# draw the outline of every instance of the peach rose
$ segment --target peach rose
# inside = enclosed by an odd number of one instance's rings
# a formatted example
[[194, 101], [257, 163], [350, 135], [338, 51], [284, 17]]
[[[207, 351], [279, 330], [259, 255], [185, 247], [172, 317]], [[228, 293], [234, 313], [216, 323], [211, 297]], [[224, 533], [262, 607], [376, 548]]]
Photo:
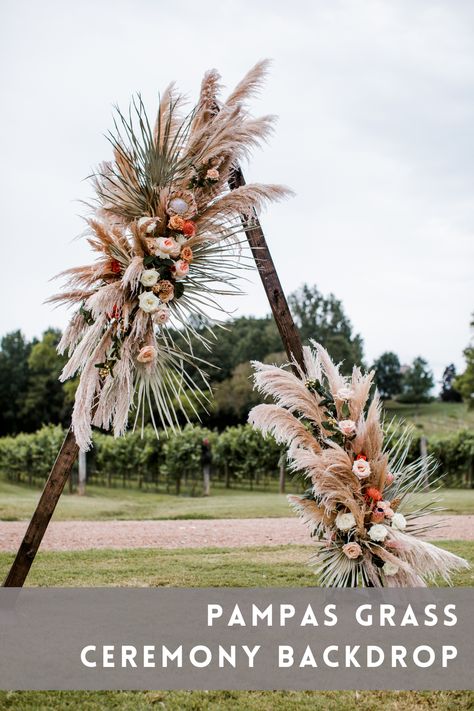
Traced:
[[186, 260], [179, 259], [171, 268], [172, 273], [174, 274], [176, 278], [182, 278], [188, 275], [189, 271], [189, 264]]
[[365, 479], [370, 476], [371, 470], [369, 462], [364, 459], [357, 459], [354, 463], [352, 469], [353, 473], [360, 479]]
[[206, 171], [206, 179], [213, 181], [218, 181], [220, 176], [219, 172], [216, 168], [212, 168]]
[[168, 226], [170, 229], [180, 231], [182, 230], [185, 223], [185, 221], [181, 216], [177, 215], [172, 215], [169, 221]]
[[350, 437], [354, 435], [356, 431], [356, 424], [353, 420], [347, 419], [349, 420], [342, 420], [338, 422], [338, 427], [340, 431], [346, 437]]
[[157, 241], [157, 246], [158, 250], [166, 255], [174, 256], [178, 256], [181, 249], [179, 244], [172, 238], [168, 237], [169, 238], [159, 238]]
[[347, 558], [352, 559], [356, 559], [360, 557], [362, 553], [362, 550], [359, 544], [355, 542], [349, 542], [342, 547], [342, 549]]
[[157, 355], [157, 350], [152, 346], [144, 346], [140, 351], [137, 357], [137, 361], [141, 363], [148, 363], [152, 362], [156, 359]]
[[191, 261], [193, 257], [193, 253], [191, 248], [188, 246], [184, 246], [181, 251], [181, 255], [180, 253], [181, 258], [187, 261]]

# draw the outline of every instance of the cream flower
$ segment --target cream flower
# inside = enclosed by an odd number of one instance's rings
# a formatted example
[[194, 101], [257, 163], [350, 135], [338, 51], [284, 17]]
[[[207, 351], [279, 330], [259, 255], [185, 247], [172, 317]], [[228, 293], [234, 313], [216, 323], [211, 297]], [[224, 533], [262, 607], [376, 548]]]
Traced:
[[343, 552], [347, 558], [352, 559], [356, 559], [361, 556], [362, 552], [360, 545], [356, 542], [349, 542], [342, 547]]
[[137, 356], [137, 361], [141, 363], [148, 363], [152, 362], [156, 359], [157, 355], [157, 350], [152, 346], [146, 346], [142, 348]]
[[383, 541], [386, 537], [388, 533], [387, 529], [384, 525], [380, 524], [374, 524], [369, 528], [368, 534], [371, 540], [377, 542]]
[[169, 238], [159, 238], [157, 241], [157, 247], [159, 251], [167, 255], [174, 256], [178, 256], [181, 250], [181, 246], [173, 238], [167, 237]]
[[371, 472], [371, 468], [369, 462], [363, 459], [357, 459], [354, 463], [352, 468], [352, 472], [360, 479], [365, 479], [369, 477]]
[[347, 401], [351, 399], [354, 395], [354, 391], [351, 388], [347, 387], [342, 387], [337, 390], [336, 395], [336, 399], [340, 400], [341, 401]]
[[159, 273], [154, 269], [147, 269], [142, 272], [140, 279], [141, 284], [146, 287], [150, 287], [154, 286], [157, 282], [159, 277]]
[[170, 311], [168, 307], [164, 304], [160, 304], [159, 308], [155, 312], [153, 318], [154, 322], [158, 324], [164, 324], [168, 322], [170, 318]]
[[349, 420], [342, 420], [338, 422], [338, 427], [339, 429], [345, 437], [350, 437], [354, 435], [356, 431], [356, 424], [353, 420], [347, 419]]
[[391, 522], [392, 527], [398, 530], [403, 531], [406, 529], [407, 522], [405, 517], [400, 513], [395, 513], [392, 517]]
[[355, 518], [353, 514], [349, 512], [343, 513], [344, 512], [339, 512], [336, 517], [335, 522], [336, 527], [342, 531], [347, 531], [354, 527], [356, 523]]
[[139, 308], [146, 313], [155, 313], [161, 305], [160, 300], [150, 291], [145, 291], [140, 294], [139, 299]]
[[180, 259], [171, 268], [172, 273], [174, 274], [176, 278], [182, 278], [188, 275], [189, 271], [189, 263], [184, 260]]
[[141, 217], [137, 222], [137, 226], [140, 231], [150, 234], [156, 229], [158, 223], [161, 221], [160, 218], [154, 217], [155, 218], [149, 217]]
[[399, 566], [398, 566], [391, 562], [387, 562], [383, 565], [382, 569], [385, 575], [390, 576], [397, 574], [399, 570]]

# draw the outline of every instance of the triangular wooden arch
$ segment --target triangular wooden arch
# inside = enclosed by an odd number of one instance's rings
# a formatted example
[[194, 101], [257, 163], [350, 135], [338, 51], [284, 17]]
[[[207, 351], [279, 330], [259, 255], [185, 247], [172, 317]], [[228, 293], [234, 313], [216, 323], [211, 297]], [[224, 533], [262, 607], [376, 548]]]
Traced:
[[[71, 427], [66, 436], [47, 480], [36, 508], [9, 572], [3, 585], [5, 587], [22, 587], [30, 569], [79, 451]], [[256, 216], [252, 219], [254, 227], [244, 229], [284, 346], [289, 359], [294, 359], [304, 370], [303, 353], [300, 336], [292, 317], [259, 220]], [[246, 184], [240, 167], [235, 167], [229, 178], [229, 186], [232, 190]], [[241, 222], [244, 224], [248, 221], [243, 217]]]

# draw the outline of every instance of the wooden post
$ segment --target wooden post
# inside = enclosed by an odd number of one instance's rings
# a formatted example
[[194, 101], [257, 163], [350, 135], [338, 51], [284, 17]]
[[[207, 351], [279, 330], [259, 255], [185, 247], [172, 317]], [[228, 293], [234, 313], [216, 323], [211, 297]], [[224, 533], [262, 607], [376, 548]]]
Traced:
[[279, 494], [285, 494], [286, 472], [286, 453], [282, 452], [280, 456], [278, 464], [279, 466]]
[[50, 520], [52, 516], [69, 474], [78, 454], [78, 447], [71, 429], [69, 429], [49, 476], [37, 506], [10, 570], [4, 583], [4, 587], [21, 587], [24, 583]]
[[[68, 477], [79, 451], [73, 433], [70, 427], [47, 481], [42, 494], [15, 559], [4, 583], [4, 587], [21, 587], [24, 583]], [[247, 216], [242, 216], [242, 223], [278, 328], [284, 346], [289, 359], [294, 358], [300, 366], [304, 367], [302, 346], [300, 336], [292, 317], [263, 232], [256, 214], [253, 214], [251, 227], [244, 227], [248, 222]], [[246, 184], [240, 167], [236, 166], [229, 177], [229, 188], [233, 190]], [[180, 493], [180, 481], [176, 480], [176, 494]]]
[[[248, 221], [247, 217], [242, 217], [242, 221], [248, 241], [254, 257], [277, 326], [284, 346], [289, 359], [294, 358], [304, 371], [303, 349], [299, 332], [294, 322], [263, 232], [258, 219], [255, 213], [252, 217], [252, 226], [245, 230], [245, 225]], [[235, 189], [246, 184], [240, 167], [236, 167], [231, 173], [229, 179], [229, 188]]]
[[78, 495], [84, 495], [86, 490], [87, 468], [87, 457], [86, 452], [79, 451], [78, 460], [78, 487], [77, 491]]

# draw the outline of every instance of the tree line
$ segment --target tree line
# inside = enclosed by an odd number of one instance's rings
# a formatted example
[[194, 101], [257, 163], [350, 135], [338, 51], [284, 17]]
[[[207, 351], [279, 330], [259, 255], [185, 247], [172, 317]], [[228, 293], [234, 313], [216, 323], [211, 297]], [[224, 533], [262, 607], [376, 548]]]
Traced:
[[[19, 330], [7, 334], [0, 339], [0, 435], [32, 432], [49, 423], [68, 426], [77, 383], [73, 380], [62, 384], [57, 380], [67, 358], [58, 356], [56, 348], [62, 333], [57, 329], [50, 328], [45, 331], [40, 339], [27, 340]], [[192, 344], [195, 355], [209, 363], [208, 373], [214, 396], [207, 411], [200, 411], [201, 419], [207, 426], [220, 428], [245, 422], [249, 409], [260, 401], [260, 396], [252, 390], [250, 360], [280, 364], [286, 361], [277, 327], [272, 316], [263, 317], [238, 317], [219, 330], [211, 351], [206, 350], [197, 338]], [[289, 304], [304, 343], [314, 339], [324, 344], [333, 359], [342, 363], [342, 371], [349, 373], [354, 363], [365, 365], [362, 336], [355, 332], [340, 300], [332, 294], [323, 295], [317, 287], [305, 284], [289, 296]], [[433, 375], [426, 361], [419, 356], [408, 366], [403, 365], [395, 353], [386, 351], [372, 365], [376, 372], [376, 383], [383, 398], [411, 402], [427, 402], [435, 385]], [[474, 405], [474, 345], [465, 349], [466, 371], [458, 378], [453, 364], [446, 366], [439, 396], [446, 401], [459, 401], [463, 398]], [[196, 330], [206, 330], [206, 323], [194, 323]]]

